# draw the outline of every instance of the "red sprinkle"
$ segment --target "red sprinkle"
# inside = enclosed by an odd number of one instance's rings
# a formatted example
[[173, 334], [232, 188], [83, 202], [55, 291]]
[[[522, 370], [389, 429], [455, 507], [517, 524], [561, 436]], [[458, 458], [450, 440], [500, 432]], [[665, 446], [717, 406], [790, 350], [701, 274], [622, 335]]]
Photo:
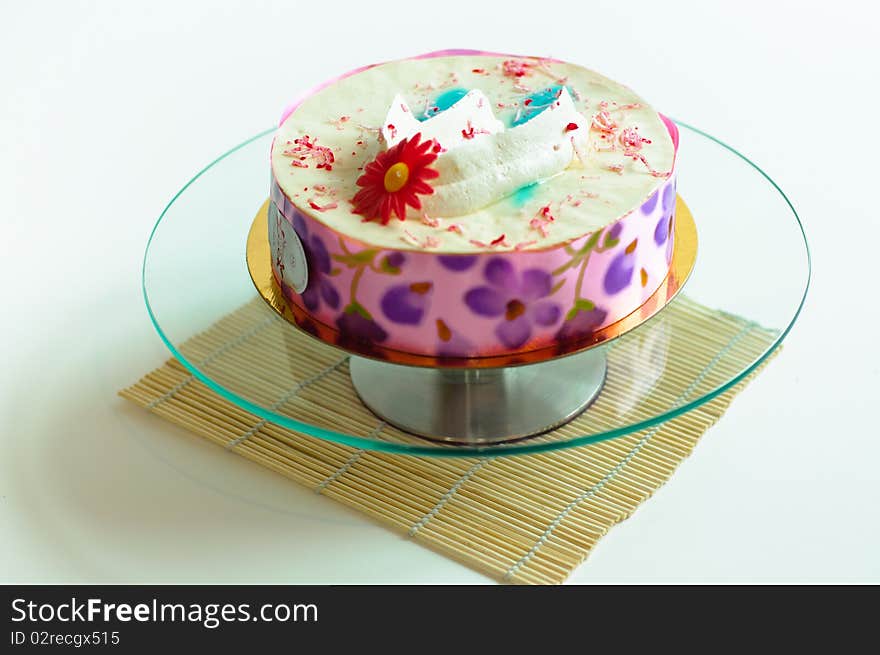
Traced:
[[638, 132], [638, 127], [623, 129], [619, 136], [620, 143], [624, 146], [624, 156], [631, 156], [640, 150], [643, 144], [651, 144], [652, 140], [642, 137]]
[[316, 168], [330, 171], [335, 160], [335, 156], [330, 148], [323, 146], [317, 145], [317, 139], [312, 140], [307, 134], [292, 141], [292, 147], [283, 151], [282, 155], [299, 158], [292, 160], [291, 165], [303, 168], [307, 168], [309, 165], [303, 162], [308, 158], [316, 162]]
[[476, 135], [483, 134], [489, 134], [488, 130], [480, 128], [474, 128], [471, 121], [469, 119], [467, 122], [467, 129], [462, 129], [461, 133], [464, 139], [473, 139]]
[[349, 121], [351, 117], [347, 115], [343, 115], [334, 121], [330, 121], [330, 123], [335, 125], [337, 130], [342, 131], [344, 128], [344, 124]]
[[592, 128], [600, 132], [607, 134], [613, 134], [618, 130], [618, 125], [611, 117], [608, 111], [604, 109], [602, 109], [595, 114], [592, 120]]
[[317, 211], [323, 212], [328, 210], [337, 208], [339, 203], [333, 202], [329, 203], [323, 206], [317, 204], [314, 200], [310, 199], [309, 202], [309, 206], [313, 209]]
[[538, 231], [542, 237], [548, 237], [549, 231], [548, 225], [555, 221], [555, 216], [552, 214], [550, 205], [548, 204], [539, 209], [535, 216], [529, 221], [529, 227], [534, 230]]
[[528, 62], [520, 60], [509, 59], [511, 60], [506, 60], [502, 63], [502, 67], [504, 75], [516, 78], [524, 77], [528, 73], [530, 66]]
[[529, 224], [531, 229], [537, 230], [541, 235], [542, 237], [546, 237], [549, 233], [546, 222], [537, 217], [531, 219]]
[[494, 247], [500, 245], [506, 245], [505, 241], [506, 235], [502, 234], [501, 236], [493, 240], [488, 244], [485, 243], [478, 240], [470, 240], [469, 242], [473, 245], [480, 248], [489, 248]]
[[[440, 240], [433, 236], [429, 235], [425, 237], [425, 239], [420, 241], [413, 233], [405, 229], [404, 232], [404, 236], [400, 238], [406, 243], [410, 243], [424, 249], [429, 249], [438, 247], [441, 243]], [[430, 289], [430, 283], [422, 283], [427, 285]], [[416, 291], [415, 286], [417, 285], [413, 285], [412, 290]]]
[[575, 123], [573, 122], [569, 122], [571, 123], [568, 123], [565, 129], [566, 132], [570, 131], [577, 130], [579, 126]]

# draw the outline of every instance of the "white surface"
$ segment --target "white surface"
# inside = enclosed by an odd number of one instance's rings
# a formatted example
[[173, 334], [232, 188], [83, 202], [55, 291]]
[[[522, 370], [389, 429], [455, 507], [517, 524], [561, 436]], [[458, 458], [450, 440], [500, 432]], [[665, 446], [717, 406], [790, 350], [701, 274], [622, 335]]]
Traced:
[[395, 19], [395, 3], [381, 3], [384, 36], [370, 37], [363, 2], [355, 15], [333, 8], [334, 18], [357, 15], [325, 33], [327, 3], [144, 3], [4, 3], [0, 12], [0, 273], [0, 349], [0, 582], [489, 582], [484, 577], [126, 403], [114, 393], [168, 356], [151, 327], [138, 289], [142, 251], [155, 218], [173, 193], [213, 156], [270, 124], [293, 95], [334, 74], [364, 63], [448, 46], [542, 53], [585, 64], [633, 86], [659, 109], [723, 137], [766, 168], [793, 200], [805, 223], [814, 253], [814, 283], [805, 312], [777, 360], [744, 392], [663, 490], [605, 538], [571, 582], [880, 582], [880, 440], [876, 412], [880, 373], [877, 340], [878, 153], [877, 12], [862, 3], [637, 3], [556, 3], [543, 1], [525, 15], [511, 3], [450, 2], [426, 26], [406, 26]]

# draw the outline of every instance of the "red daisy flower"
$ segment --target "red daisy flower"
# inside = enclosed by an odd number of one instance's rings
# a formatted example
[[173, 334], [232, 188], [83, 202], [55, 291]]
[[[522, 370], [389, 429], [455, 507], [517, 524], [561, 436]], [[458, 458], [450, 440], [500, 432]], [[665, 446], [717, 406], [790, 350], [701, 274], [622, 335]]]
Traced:
[[379, 219], [383, 225], [387, 225], [393, 212], [401, 220], [405, 219], [407, 204], [416, 210], [421, 209], [421, 202], [418, 196], [432, 194], [434, 188], [426, 181], [438, 177], [438, 171], [428, 167], [437, 157], [441, 146], [433, 140], [420, 142], [421, 133], [417, 133], [377, 156], [375, 160], [365, 166], [363, 174], [355, 182], [361, 188], [353, 198], [354, 213], [363, 215], [365, 221]]

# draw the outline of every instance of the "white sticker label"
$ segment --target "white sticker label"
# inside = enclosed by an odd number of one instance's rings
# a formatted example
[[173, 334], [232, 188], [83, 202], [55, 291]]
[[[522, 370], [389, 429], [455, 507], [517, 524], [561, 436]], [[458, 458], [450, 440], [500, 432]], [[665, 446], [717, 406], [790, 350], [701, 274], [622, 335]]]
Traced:
[[301, 240], [294, 229], [281, 214], [274, 202], [269, 202], [268, 219], [270, 230], [270, 244], [273, 249], [273, 266], [286, 284], [293, 288], [296, 293], [301, 294], [305, 291], [308, 283], [308, 268], [306, 256]]

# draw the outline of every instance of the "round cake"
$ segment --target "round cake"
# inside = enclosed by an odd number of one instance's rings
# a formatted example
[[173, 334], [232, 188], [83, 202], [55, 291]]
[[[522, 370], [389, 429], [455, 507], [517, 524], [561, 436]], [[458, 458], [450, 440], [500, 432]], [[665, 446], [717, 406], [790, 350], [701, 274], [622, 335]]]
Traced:
[[553, 59], [453, 50], [364, 67], [323, 84], [286, 109], [273, 143], [269, 235], [273, 273], [300, 326], [327, 341], [362, 354], [394, 359], [394, 353], [442, 359], [509, 356], [580, 341], [638, 309], [667, 278], [673, 250], [676, 126], [627, 88], [583, 67]]

